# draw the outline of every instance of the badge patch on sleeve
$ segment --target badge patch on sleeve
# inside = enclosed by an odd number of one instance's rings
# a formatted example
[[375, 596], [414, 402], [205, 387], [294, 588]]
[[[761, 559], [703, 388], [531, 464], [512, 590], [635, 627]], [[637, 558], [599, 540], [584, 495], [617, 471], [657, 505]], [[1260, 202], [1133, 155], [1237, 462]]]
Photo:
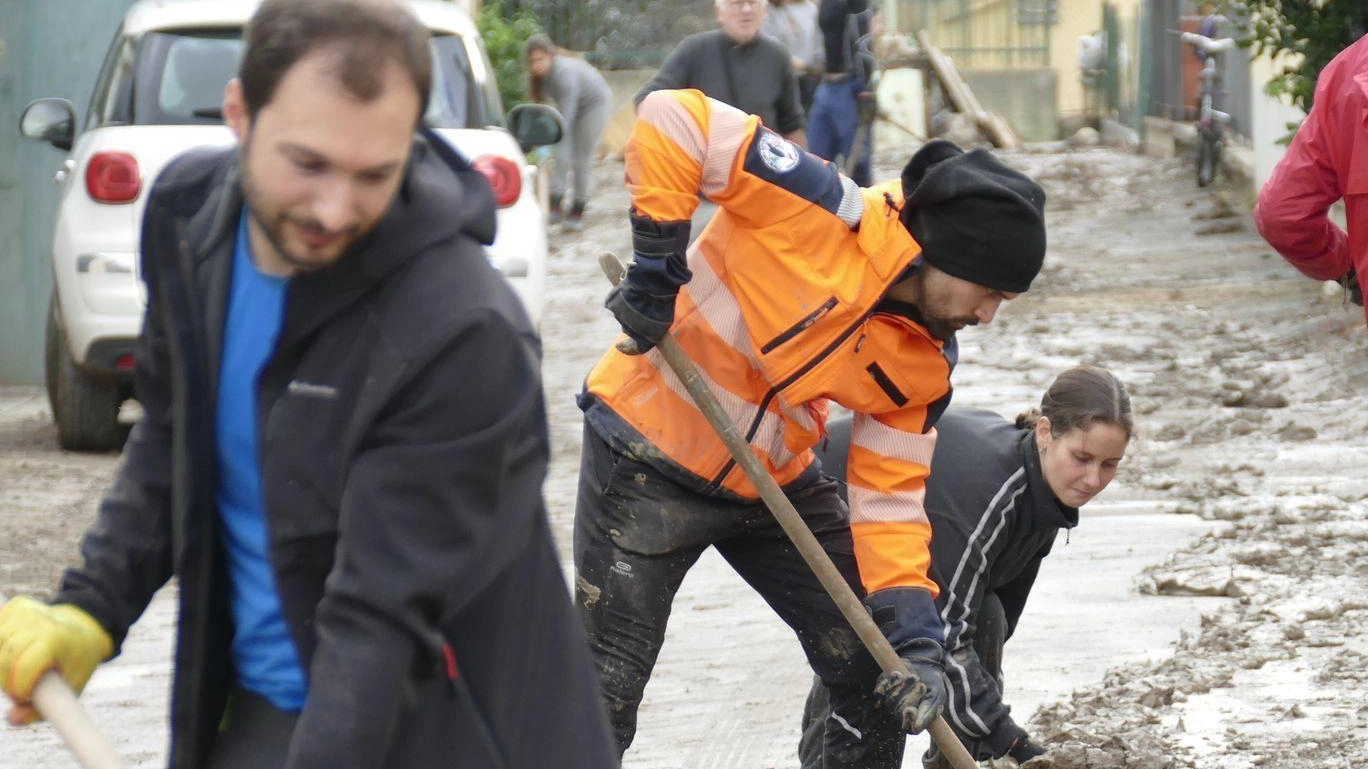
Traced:
[[746, 151], [743, 167], [746, 172], [817, 205], [836, 215], [846, 195], [842, 179], [833, 165], [800, 149], [769, 129], [760, 128]]
[[763, 130], [758, 140], [758, 149], [760, 157], [765, 166], [777, 173], [782, 174], [791, 171], [798, 165], [800, 158], [800, 152], [797, 147], [771, 131]]

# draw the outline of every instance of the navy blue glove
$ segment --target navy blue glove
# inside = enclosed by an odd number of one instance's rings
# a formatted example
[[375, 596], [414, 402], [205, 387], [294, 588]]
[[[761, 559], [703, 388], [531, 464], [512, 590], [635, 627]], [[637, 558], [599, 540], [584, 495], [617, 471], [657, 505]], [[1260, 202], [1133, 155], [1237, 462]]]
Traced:
[[891, 588], [876, 592], [866, 597], [865, 602], [879, 628], [907, 667], [907, 671], [880, 674], [874, 691], [885, 699], [904, 732], [917, 733], [927, 728], [947, 703], [947, 683], [943, 670], [944, 649], [936, 639], [943, 637], [943, 630], [929, 592], [919, 588]]
[[668, 332], [674, 320], [674, 306], [680, 287], [692, 278], [685, 256], [691, 225], [690, 221], [656, 222], [633, 212], [632, 217], [634, 261], [629, 265], [625, 279], [610, 291], [605, 304], [618, 321], [623, 331], [631, 338], [633, 345], [620, 345], [618, 349], [629, 354], [641, 354], [655, 346]]
[[1019, 766], [1041, 767], [1042, 769], [1050, 763], [1046, 749], [1032, 742], [1023, 733], [1006, 754], [1016, 761]]

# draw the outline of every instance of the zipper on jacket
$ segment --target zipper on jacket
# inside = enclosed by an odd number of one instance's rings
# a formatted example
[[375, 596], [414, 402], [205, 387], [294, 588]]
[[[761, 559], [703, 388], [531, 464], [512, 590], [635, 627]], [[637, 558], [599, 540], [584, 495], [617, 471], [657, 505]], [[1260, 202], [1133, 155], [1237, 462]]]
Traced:
[[896, 385], [877, 362], [873, 362], [865, 368], [879, 386], [896, 406], [901, 407], [908, 403], [908, 398], [898, 389]]
[[[824, 349], [796, 371], [769, 389], [757, 408], [756, 414], [744, 438], [748, 444], [752, 441], [767, 411], [768, 404], [783, 390], [817, 366], [838, 349], [875, 312], [871, 310], [858, 318]], [[716, 474], [703, 493], [710, 493], [720, 487], [725, 478], [735, 466], [736, 460], [732, 458], [727, 460], [720, 472]]]
[[779, 334], [761, 347], [761, 354], [767, 354], [812, 326], [829, 312], [836, 307], [838, 303], [836, 297], [831, 297], [818, 308], [803, 318], [796, 324]]

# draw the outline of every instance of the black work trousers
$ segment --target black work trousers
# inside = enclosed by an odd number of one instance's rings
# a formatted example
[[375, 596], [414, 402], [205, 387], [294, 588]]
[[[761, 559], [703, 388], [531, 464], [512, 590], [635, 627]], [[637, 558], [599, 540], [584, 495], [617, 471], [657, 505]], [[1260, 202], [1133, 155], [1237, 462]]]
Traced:
[[[637, 710], [664, 638], [672, 603], [685, 574], [711, 545], [795, 632], [814, 672], [831, 692], [831, 702], [840, 719], [831, 719], [820, 739], [826, 767], [900, 767], [905, 737], [872, 689], [880, 669], [762, 502], [741, 502], [704, 495], [680, 486], [643, 461], [615, 450], [586, 425], [574, 534], [577, 599], [597, 664], [607, 711], [621, 752], [626, 752], [636, 732]], [[857, 595], [863, 595], [855, 561], [846, 508], [832, 479], [823, 477], [785, 493]]]

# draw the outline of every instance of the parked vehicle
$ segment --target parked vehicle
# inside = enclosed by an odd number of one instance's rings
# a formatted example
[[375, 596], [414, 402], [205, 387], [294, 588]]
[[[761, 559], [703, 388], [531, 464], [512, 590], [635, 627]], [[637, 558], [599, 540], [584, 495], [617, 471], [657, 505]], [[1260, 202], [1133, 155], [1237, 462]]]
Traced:
[[[54, 179], [61, 187], [51, 250], [54, 282], [46, 333], [46, 383], [62, 447], [75, 450], [118, 449], [126, 432], [117, 419], [122, 403], [131, 396], [132, 353], [145, 304], [137, 257], [139, 229], [149, 185], [169, 159], [195, 145], [229, 145], [234, 137], [222, 121], [221, 106], [225, 85], [236, 72], [243, 45], [241, 31], [258, 4], [249, 0], [143, 0], [129, 9], [113, 39], [79, 131], [74, 107], [65, 99], [41, 99], [29, 105], [21, 118], [21, 133], [70, 152]], [[525, 150], [558, 141], [562, 130], [558, 114], [544, 105], [521, 105], [505, 119], [495, 78], [474, 22], [458, 5], [434, 0], [412, 0], [412, 8], [432, 32], [433, 86], [426, 122], [467, 156], [492, 184], [498, 206], [496, 240], [488, 249], [489, 260], [505, 274], [536, 321], [543, 307], [547, 248], [545, 209], [537, 169], [526, 162]]]
[[1203, 56], [1203, 69], [1199, 72], [1198, 95], [1199, 100], [1198, 137], [1196, 148], [1196, 164], [1197, 184], [1202, 187], [1208, 186], [1214, 179], [1220, 164], [1231, 115], [1215, 108], [1215, 101], [1220, 89], [1221, 79], [1220, 61], [1224, 53], [1237, 45], [1233, 38], [1214, 39], [1197, 33], [1183, 32], [1180, 39], [1195, 47]]

